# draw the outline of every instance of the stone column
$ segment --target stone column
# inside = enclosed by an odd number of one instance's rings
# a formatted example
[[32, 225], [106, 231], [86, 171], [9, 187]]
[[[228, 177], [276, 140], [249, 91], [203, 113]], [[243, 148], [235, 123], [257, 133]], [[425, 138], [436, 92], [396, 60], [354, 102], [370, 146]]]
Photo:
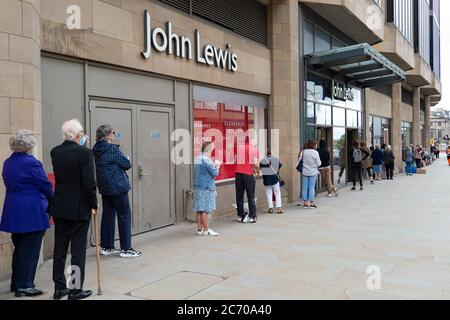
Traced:
[[420, 91], [419, 87], [413, 87], [413, 115], [412, 134], [412, 138], [414, 146], [419, 145], [421, 145], [420, 128]]
[[298, 0], [273, 0], [270, 5], [269, 39], [272, 52], [272, 94], [270, 99], [269, 116], [269, 127], [275, 130], [279, 130], [279, 152], [280, 159], [284, 166], [282, 170], [283, 177], [286, 178], [286, 186], [289, 193], [288, 202], [298, 201], [300, 178], [296, 168], [300, 142], [299, 129], [299, 58]]
[[399, 172], [403, 172], [402, 149], [401, 124], [401, 120], [400, 113], [402, 101], [402, 88], [401, 83], [396, 83], [392, 85], [392, 124], [391, 122], [392, 128], [392, 148], [396, 159], [395, 162], [395, 169]]
[[[41, 160], [42, 150], [42, 128], [41, 105], [40, 40], [40, 28], [39, 1], [23, 0], [1, 0], [0, 5], [0, 164], [10, 155], [8, 143], [11, 133], [23, 128], [32, 130], [38, 135], [38, 145], [35, 149], [36, 154]], [[12, 246], [9, 235], [0, 232], [0, 279], [9, 277], [12, 253]], [[4, 195], [4, 184], [0, 176], [0, 203], [3, 203]]]
[[431, 123], [431, 98], [430, 96], [426, 96], [424, 97], [425, 103], [425, 120], [424, 118], [425, 123], [424, 127], [425, 135], [425, 146], [427, 150], [430, 150], [431, 146], [431, 127], [430, 129]]

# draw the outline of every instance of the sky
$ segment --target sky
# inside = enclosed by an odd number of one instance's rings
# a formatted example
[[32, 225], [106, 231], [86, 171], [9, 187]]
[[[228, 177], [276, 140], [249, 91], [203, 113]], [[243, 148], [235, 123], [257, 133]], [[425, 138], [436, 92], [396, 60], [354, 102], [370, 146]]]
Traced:
[[450, 50], [450, 19], [445, 15], [450, 13], [450, 0], [442, 0], [441, 3], [441, 68], [441, 72], [442, 94], [442, 100], [437, 107], [444, 108], [450, 110]]

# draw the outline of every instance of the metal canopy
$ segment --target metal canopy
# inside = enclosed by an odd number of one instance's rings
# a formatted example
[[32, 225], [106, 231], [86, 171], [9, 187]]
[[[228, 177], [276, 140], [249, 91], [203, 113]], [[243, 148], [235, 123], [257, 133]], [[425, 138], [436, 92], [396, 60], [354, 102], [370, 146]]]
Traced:
[[405, 81], [405, 72], [383, 55], [368, 44], [364, 43], [341, 48], [320, 52], [306, 56], [309, 69], [319, 71], [327, 70], [337, 76], [343, 77], [349, 84], [364, 88], [388, 84]]

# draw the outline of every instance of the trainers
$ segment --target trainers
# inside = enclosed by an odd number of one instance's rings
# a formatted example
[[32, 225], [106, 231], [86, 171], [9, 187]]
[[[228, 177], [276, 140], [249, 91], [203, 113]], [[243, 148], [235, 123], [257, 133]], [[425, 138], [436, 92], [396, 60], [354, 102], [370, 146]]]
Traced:
[[250, 220], [248, 215], [249, 214], [245, 215], [245, 217], [242, 222], [245, 223], [249, 223], [249, 219]]
[[119, 254], [120, 252], [120, 250], [116, 248], [107, 249], [105, 248], [101, 248], [101, 250], [100, 255], [105, 256], [107, 256], [115, 254]]
[[120, 257], [128, 258], [133, 257], [140, 257], [142, 254], [142, 252], [135, 250], [131, 248], [127, 250], [121, 250], [120, 253]]
[[362, 187], [360, 187], [360, 191], [363, 191], [365, 189]]
[[198, 230], [197, 233], [197, 235], [202, 236], [204, 232], [203, 228], [202, 230]]
[[203, 232], [203, 235], [208, 236], [218, 236], [219, 234], [211, 229], [207, 229], [209, 230]]
[[255, 223], [259, 223], [259, 221], [256, 217], [254, 218], [249, 218], [249, 222], [247, 222], [252, 224]]
[[351, 191], [355, 191], [357, 189], [354, 187], [352, 187]]
[[309, 209], [317, 209], [318, 208], [316, 204], [313, 204], [309, 206]]

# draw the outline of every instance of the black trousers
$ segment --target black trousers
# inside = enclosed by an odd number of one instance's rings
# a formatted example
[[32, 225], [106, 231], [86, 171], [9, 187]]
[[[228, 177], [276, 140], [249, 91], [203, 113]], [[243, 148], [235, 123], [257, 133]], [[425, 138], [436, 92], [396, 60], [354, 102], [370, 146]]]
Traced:
[[34, 283], [43, 237], [45, 233], [43, 230], [38, 232], [20, 234], [12, 234], [11, 238], [14, 246], [14, 251], [13, 253], [12, 264], [11, 289], [15, 290], [20, 289], [34, 288], [35, 287]]
[[353, 162], [352, 165], [352, 177], [353, 187], [357, 186], [356, 185], [356, 182], [359, 181], [361, 187], [363, 186], [362, 171], [362, 163], [357, 163]]
[[120, 248], [123, 250], [129, 250], [131, 247], [131, 212], [128, 193], [125, 193], [113, 196], [102, 196], [103, 210], [101, 224], [101, 248], [111, 249], [114, 248], [115, 230], [115, 225], [116, 215], [117, 215], [120, 244]]
[[389, 180], [393, 180], [394, 172], [394, 164], [385, 164], [386, 174], [386, 179]]
[[256, 209], [255, 199], [256, 187], [256, 181], [254, 175], [249, 175], [237, 173], [235, 181], [236, 197], [237, 208], [238, 212], [238, 216], [245, 218], [244, 205], [244, 191], [247, 195], [247, 198], [249, 206], [249, 218], [257, 218]]
[[53, 280], [55, 284], [55, 290], [63, 290], [67, 288], [65, 273], [65, 266], [69, 245], [70, 243], [71, 251], [71, 262], [73, 278], [69, 285], [69, 289], [75, 292], [82, 290], [85, 276], [85, 266], [87, 243], [87, 237], [90, 221], [72, 221], [56, 218], [55, 219], [55, 243], [54, 252], [53, 275]]

